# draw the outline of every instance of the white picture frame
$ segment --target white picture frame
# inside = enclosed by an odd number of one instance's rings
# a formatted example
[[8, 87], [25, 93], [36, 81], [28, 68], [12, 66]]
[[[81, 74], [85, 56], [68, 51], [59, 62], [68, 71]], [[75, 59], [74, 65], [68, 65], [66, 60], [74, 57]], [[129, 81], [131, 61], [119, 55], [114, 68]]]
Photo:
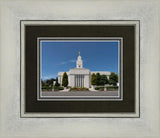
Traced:
[[[115, 137], [119, 138], [124, 137], [133, 137], [142, 138], [146, 137], [153, 138], [160, 138], [160, 95], [159, 93], [160, 89], [159, 85], [160, 81], [159, 77], [160, 75], [160, 58], [159, 53], [160, 49], [159, 45], [160, 23], [160, 6], [159, 8], [160, 2], [156, 0], [148, 1], [143, 0], [135, 1], [123, 1], [88, 1], [58, 1], [54, 0], [52, 1], [48, 0], [44, 1], [39, 0], [37, 1], [29, 0], [31, 1], [24, 0], [20, 1], [16, 0], [12, 1], [8, 0], [0, 0], [0, 53], [1, 57], [0, 62], [0, 135], [1, 138], [9, 138], [25, 137], [30, 138], [36, 137], [40, 138], [47, 137]], [[140, 20], [141, 31], [140, 32], [140, 109], [141, 107], [140, 118], [48, 118], [20, 118], [20, 83], [21, 79], [20, 72], [20, 20], [94, 20]]]

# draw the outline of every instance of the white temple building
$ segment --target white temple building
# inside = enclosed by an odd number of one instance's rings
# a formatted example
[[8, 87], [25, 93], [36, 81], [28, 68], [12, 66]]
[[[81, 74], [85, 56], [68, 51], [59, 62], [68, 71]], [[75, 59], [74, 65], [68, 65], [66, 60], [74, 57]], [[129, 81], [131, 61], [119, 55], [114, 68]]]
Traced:
[[[95, 73], [100, 73], [100, 75], [106, 75], [109, 79], [109, 74], [110, 76], [111, 72], [105, 71], [90, 71], [89, 69], [83, 68], [83, 61], [80, 55], [80, 51], [79, 54], [79, 55], [76, 62], [76, 68], [72, 68], [67, 72], [66, 72], [68, 76], [68, 86], [75, 87], [83, 87], [90, 88], [91, 86], [91, 76], [93, 73], [97, 74]], [[64, 72], [58, 72], [58, 81], [62, 87], [62, 80]]]

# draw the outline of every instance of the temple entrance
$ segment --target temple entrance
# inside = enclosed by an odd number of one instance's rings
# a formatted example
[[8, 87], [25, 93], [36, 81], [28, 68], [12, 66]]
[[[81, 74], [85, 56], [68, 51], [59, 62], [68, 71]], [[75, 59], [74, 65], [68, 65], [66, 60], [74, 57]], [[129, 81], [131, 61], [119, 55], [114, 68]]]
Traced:
[[75, 75], [75, 81], [73, 82], [75, 82], [74, 86], [77, 87], [82, 88], [80, 87], [84, 87], [84, 75]]

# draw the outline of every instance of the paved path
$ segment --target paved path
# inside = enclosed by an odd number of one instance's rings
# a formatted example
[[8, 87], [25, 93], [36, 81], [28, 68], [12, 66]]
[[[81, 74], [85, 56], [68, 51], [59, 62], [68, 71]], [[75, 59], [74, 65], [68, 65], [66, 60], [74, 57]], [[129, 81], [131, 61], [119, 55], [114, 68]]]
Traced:
[[76, 91], [62, 92], [58, 91], [60, 92], [56, 91], [58, 92], [42, 92], [42, 96], [118, 96], [118, 91], [106, 91], [108, 92], [102, 91]]

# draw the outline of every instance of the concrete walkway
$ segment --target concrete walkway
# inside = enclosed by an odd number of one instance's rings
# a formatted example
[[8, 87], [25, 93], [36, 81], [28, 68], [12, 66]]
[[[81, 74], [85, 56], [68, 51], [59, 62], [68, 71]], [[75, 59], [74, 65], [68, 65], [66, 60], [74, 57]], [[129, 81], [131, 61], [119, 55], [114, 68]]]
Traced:
[[55, 92], [42, 92], [42, 96], [118, 96], [118, 91], [69, 91], [68, 92], [64, 91], [66, 92], [62, 91], [61, 92], [59, 91]]
[[69, 87], [67, 90], [67, 88], [63, 88], [65, 89], [58, 92], [69, 92], [70, 91]]
[[89, 88], [89, 91], [97, 91], [99, 90], [95, 90], [94, 88]]

